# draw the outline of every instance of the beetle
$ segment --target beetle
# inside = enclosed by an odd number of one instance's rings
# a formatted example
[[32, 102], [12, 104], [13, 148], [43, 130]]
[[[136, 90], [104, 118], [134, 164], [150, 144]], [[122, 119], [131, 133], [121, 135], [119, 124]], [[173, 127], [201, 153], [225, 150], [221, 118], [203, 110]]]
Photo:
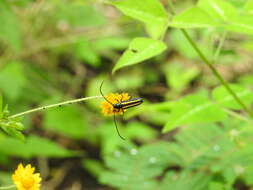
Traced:
[[141, 98], [130, 98], [126, 100], [122, 100], [123, 99], [123, 95], [121, 93], [121, 100], [119, 100], [117, 98], [117, 103], [113, 103], [108, 100], [104, 95], [102, 91], [102, 87], [104, 82], [103, 80], [100, 86], [100, 92], [104, 99], [112, 106], [114, 110], [113, 109], [114, 115], [114, 122], [116, 129], [116, 130], [118, 134], [121, 139], [125, 140], [125, 138], [121, 136], [117, 125], [115, 112], [120, 112], [124, 113], [125, 111], [126, 110], [132, 107], [138, 106], [139, 105], [143, 103], [143, 99]]

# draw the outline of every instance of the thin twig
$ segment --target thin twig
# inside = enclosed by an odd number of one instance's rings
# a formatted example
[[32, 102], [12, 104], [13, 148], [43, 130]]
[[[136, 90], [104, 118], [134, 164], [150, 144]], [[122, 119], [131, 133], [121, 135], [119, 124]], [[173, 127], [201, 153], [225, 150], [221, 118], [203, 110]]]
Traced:
[[92, 99], [100, 98], [103, 96], [90, 96], [92, 97], [87, 97], [71, 100], [66, 101], [54, 104], [49, 105], [36, 108], [28, 110], [24, 112], [19, 113], [11, 116], [8, 118], [14, 118], [22, 116], [28, 114], [39, 111], [48, 109], [61, 106], [68, 104], [78, 103], [81, 102]]
[[250, 124], [253, 124], [253, 120], [250, 119], [246, 117], [241, 114], [239, 114], [233, 111], [226, 109], [223, 110], [228, 113], [230, 115], [238, 119], [246, 122]]
[[218, 47], [217, 48], [214, 54], [214, 56], [213, 61], [216, 62], [219, 56], [224, 43], [226, 38], [227, 32], [226, 31], [224, 32], [223, 33], [220, 40], [219, 41]]
[[0, 187], [0, 190], [2, 190], [14, 188], [17, 186], [15, 185], [11, 185], [7, 186], [4, 186]]

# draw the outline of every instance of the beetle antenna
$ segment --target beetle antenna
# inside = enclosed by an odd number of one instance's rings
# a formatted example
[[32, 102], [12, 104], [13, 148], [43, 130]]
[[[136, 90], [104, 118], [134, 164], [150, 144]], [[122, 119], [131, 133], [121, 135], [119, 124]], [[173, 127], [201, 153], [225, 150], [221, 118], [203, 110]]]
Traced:
[[115, 124], [118, 135], [122, 140], [127, 140], [125, 138], [121, 136], [119, 131], [118, 128], [116, 120], [116, 117], [114, 113], [114, 124]]
[[112, 105], [113, 105], [104, 95], [102, 91], [102, 87], [104, 82], [104, 80], [103, 80], [100, 86], [100, 92], [103, 97], [106, 101]]

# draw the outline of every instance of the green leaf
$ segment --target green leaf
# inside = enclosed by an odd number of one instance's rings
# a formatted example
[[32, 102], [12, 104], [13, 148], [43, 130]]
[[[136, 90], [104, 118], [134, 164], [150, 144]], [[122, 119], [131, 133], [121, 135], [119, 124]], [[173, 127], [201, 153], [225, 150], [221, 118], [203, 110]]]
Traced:
[[229, 24], [225, 25], [224, 28], [230, 31], [241, 33], [248, 34], [252, 35], [253, 33], [253, 24], [252, 19], [253, 21], [253, 15], [248, 14], [245, 14], [241, 15], [237, 16], [239, 17], [231, 18]]
[[143, 146], [138, 149], [135, 147], [126, 143], [123, 144], [125, 148], [121, 151], [115, 151], [113, 155], [106, 156], [105, 159], [106, 164], [109, 170], [102, 172], [99, 179], [101, 183], [110, 185], [118, 189], [123, 190], [129, 189], [134, 190], [152, 190], [156, 189], [157, 183], [155, 178], [161, 175], [163, 171], [167, 166], [168, 161], [170, 157], [170, 152], [168, 151], [169, 143], [162, 142], [151, 145]]
[[253, 0], [248, 0], [244, 7], [245, 11], [249, 12], [247, 13], [249, 14], [253, 14]]
[[216, 125], [210, 124], [205, 124], [197, 125], [195, 124], [181, 129], [179, 133], [175, 137], [176, 143], [171, 144], [170, 152], [174, 154], [175, 160], [177, 164], [183, 168], [194, 170], [200, 169], [206, 166], [211, 168], [211, 164], [216, 165], [219, 158], [223, 158], [220, 152], [229, 152], [233, 148], [234, 144], [229, 138], [225, 130]]
[[12, 62], [7, 64], [6, 64], [4, 68], [1, 70], [0, 71], [0, 87], [7, 96], [9, 98], [12, 100], [14, 100], [18, 98], [21, 93], [24, 93], [23, 88], [25, 85], [27, 81], [25, 77], [24, 69], [23, 67], [23, 63], [21, 62]]
[[206, 173], [199, 171], [194, 173], [186, 172], [177, 173], [172, 171], [169, 171], [164, 177], [160, 186], [160, 190], [166, 190], [170, 189], [177, 190], [207, 190], [207, 187], [208, 183], [211, 179], [211, 175], [206, 175]]
[[222, 0], [199, 0], [198, 4], [196, 5], [199, 7], [203, 10], [204, 10], [213, 18], [220, 22], [226, 22], [230, 20], [232, 18], [237, 17], [237, 11], [235, 7], [233, 5], [226, 1]]
[[5, 1], [0, 1], [0, 21], [1, 25], [0, 30], [0, 39], [2, 40], [8, 44], [16, 50], [20, 50], [21, 48], [21, 34], [19, 26], [19, 23], [16, 17], [16, 16], [8, 5]]
[[2, 130], [12, 137], [13, 137], [19, 140], [24, 141], [25, 141], [25, 136], [21, 133], [23, 132], [21, 132], [10, 125], [4, 123], [0, 123], [0, 126]]
[[[176, 165], [180, 168], [179, 172], [171, 174], [170, 178], [164, 177], [161, 190], [171, 189], [176, 190], [186, 189], [193, 190], [199, 189], [200, 190], [204, 190], [208, 189], [208, 185], [211, 180], [217, 179], [221, 180], [225, 178], [226, 183], [226, 187], [230, 186], [236, 181], [236, 177], [240, 177], [241, 180], [243, 175], [249, 171], [249, 167], [252, 162], [253, 149], [250, 143], [251, 139], [253, 130], [251, 125], [249, 124], [247, 128], [251, 130], [251, 134], [248, 133], [248, 137], [241, 136], [244, 140], [248, 139], [244, 147], [240, 147], [231, 140], [230, 134], [235, 131], [235, 128], [242, 128], [241, 131], [245, 131], [245, 123], [240, 120], [234, 126], [233, 118], [229, 118], [220, 124], [223, 126], [210, 124], [197, 125], [193, 125], [183, 128], [176, 133], [170, 146], [168, 151], [171, 153], [170, 158], [171, 160], [169, 164], [174, 166]], [[204, 168], [209, 170], [209, 175], [206, 175], [206, 172], [202, 173]], [[251, 173], [251, 182], [252, 180], [252, 171]], [[200, 176], [196, 178], [193, 176]]]
[[113, 69], [113, 73], [121, 68], [135, 64], [139, 63], [150, 58], [155, 56], [161, 53], [166, 49], [166, 45], [162, 41], [156, 40], [149, 38], [136, 38], [134, 39], [133, 39], [128, 48], [123, 54], [120, 58], [116, 64]]
[[105, 170], [101, 161], [90, 159], [83, 159], [82, 162], [82, 166], [87, 170], [94, 176], [97, 177]]
[[159, 1], [160, 0], [144, 0], [140, 1], [132, 0], [123, 0], [121, 1], [111, 1], [111, 4], [118, 8], [120, 10], [126, 15], [133, 18], [138, 20], [144, 22], [149, 33], [153, 38], [157, 39], [161, 36], [162, 36], [165, 31], [167, 27], [168, 20], [168, 16], [167, 13], [162, 5]]
[[12, 156], [16, 156], [26, 158], [31, 158], [36, 156], [57, 157], [66, 157], [74, 155], [69, 151], [63, 148], [57, 144], [47, 139], [36, 136], [31, 136], [27, 137], [25, 143], [22, 142], [18, 140], [12, 138], [1, 136], [0, 137], [0, 152], [7, 155]]
[[202, 28], [213, 27], [217, 27], [219, 23], [214, 19], [204, 10], [198, 7], [192, 7], [194, 8], [190, 8], [175, 16], [169, 24], [169, 26], [179, 28]]
[[177, 127], [181, 125], [185, 125], [203, 123], [209, 123], [222, 120], [226, 118], [226, 113], [217, 105], [211, 102], [208, 98], [207, 94], [205, 93], [197, 93], [199, 94], [190, 95], [183, 98], [174, 104], [174, 107], [171, 112], [171, 116], [170, 116], [168, 121], [163, 129], [163, 132], [168, 132]]
[[[222, 86], [215, 88], [212, 93], [213, 98], [221, 105], [227, 108], [235, 109], [238, 110], [242, 109], [242, 108], [227, 90]], [[231, 84], [230, 86], [231, 88], [236, 94], [244, 104], [248, 106], [253, 100], [252, 91], [239, 85], [235, 84]]]
[[201, 0], [198, 2], [198, 6], [203, 10], [204, 10], [217, 21], [224, 24], [223, 27], [227, 30], [242, 33], [249, 34], [253, 34], [253, 26], [252, 22], [253, 16], [250, 12], [252, 7], [252, 3], [248, 2], [245, 6], [246, 11], [244, 12], [240, 15], [238, 14], [236, 8], [230, 3], [226, 1], [222, 0]]
[[146, 23], [158, 23], [162, 22], [162, 23], [167, 21], [168, 17], [167, 13], [161, 3], [157, 0], [144, 0], [140, 1], [130, 0], [123, 0], [121, 1], [111, 1], [112, 5], [116, 6], [119, 9], [126, 15], [134, 18]]

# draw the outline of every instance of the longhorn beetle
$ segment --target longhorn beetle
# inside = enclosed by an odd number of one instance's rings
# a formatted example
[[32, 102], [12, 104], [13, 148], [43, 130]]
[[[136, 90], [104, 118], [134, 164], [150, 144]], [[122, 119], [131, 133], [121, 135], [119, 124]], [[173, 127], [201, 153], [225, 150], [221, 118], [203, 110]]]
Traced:
[[[103, 97], [113, 108], [114, 109], [119, 111], [121, 110], [124, 114], [124, 111], [128, 109], [129, 108], [140, 105], [142, 102], [143, 104], [143, 99], [141, 98], [131, 98], [131, 97], [127, 100], [116, 100], [118, 101], [117, 103], [113, 103], [108, 100], [104, 95], [102, 91], [102, 87], [104, 82], [103, 80], [100, 86], [100, 92]], [[125, 140], [125, 138], [121, 136], [119, 131], [118, 128], [116, 120], [116, 116], [114, 112], [114, 122], [116, 129], [116, 130], [118, 134], [121, 139]]]

